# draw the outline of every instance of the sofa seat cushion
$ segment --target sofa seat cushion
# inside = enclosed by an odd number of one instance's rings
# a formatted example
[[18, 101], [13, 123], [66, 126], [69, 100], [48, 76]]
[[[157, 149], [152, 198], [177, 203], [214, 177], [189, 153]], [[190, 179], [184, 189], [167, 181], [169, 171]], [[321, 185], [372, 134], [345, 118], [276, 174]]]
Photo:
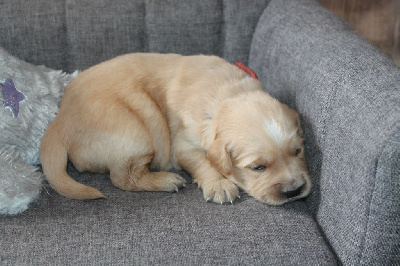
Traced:
[[309, 213], [305, 202], [301, 201], [275, 207], [262, 204], [244, 194], [233, 204], [222, 205], [206, 202], [195, 184], [188, 183], [187, 187], [177, 193], [149, 192], [126, 192], [113, 187], [107, 175], [79, 173], [70, 165], [68, 171], [71, 176], [80, 182], [100, 189], [109, 198], [105, 200], [81, 201], [64, 198], [48, 187], [44, 191], [40, 201], [23, 214], [17, 216], [1, 217], [0, 222], [0, 244], [3, 248], [0, 254], [0, 261], [6, 265], [85, 265], [93, 263], [97, 265], [118, 265], [169, 264], [178, 265], [231, 264], [310, 265], [322, 264], [327, 265], [336, 265], [336, 259], [320, 232], [317, 225]]

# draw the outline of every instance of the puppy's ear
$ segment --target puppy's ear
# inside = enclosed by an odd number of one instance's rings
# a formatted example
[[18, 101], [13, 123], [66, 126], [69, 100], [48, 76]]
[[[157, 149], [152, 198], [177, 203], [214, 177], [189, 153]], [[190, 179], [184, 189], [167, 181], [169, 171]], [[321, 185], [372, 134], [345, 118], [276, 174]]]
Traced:
[[297, 113], [296, 120], [298, 128], [297, 133], [298, 131], [298, 135], [302, 138], [303, 138], [303, 131], [301, 125], [300, 115]]
[[208, 149], [206, 157], [217, 170], [219, 172], [225, 176], [227, 176], [231, 174], [232, 166], [232, 162], [229, 154], [226, 148], [226, 146], [221, 139], [217, 137], [212, 143], [209, 149]]
[[303, 131], [301, 125], [300, 116], [296, 111], [295, 116], [297, 128], [297, 132], [298, 136], [302, 138], [303, 136]]
[[301, 125], [300, 116], [298, 112], [292, 109], [288, 108], [287, 110], [289, 111], [288, 113], [292, 120], [295, 124], [297, 127], [297, 132], [298, 136], [302, 138], [303, 136], [303, 131]]

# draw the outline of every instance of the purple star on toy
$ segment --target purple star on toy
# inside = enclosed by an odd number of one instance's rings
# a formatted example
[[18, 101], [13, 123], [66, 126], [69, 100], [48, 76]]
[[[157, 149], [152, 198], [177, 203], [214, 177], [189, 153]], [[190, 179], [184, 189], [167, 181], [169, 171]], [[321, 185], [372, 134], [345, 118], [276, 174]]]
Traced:
[[19, 92], [16, 88], [11, 78], [7, 78], [4, 84], [0, 83], [0, 87], [2, 90], [2, 94], [4, 107], [10, 107], [14, 115], [14, 117], [18, 117], [19, 111], [19, 102], [23, 101], [26, 98], [23, 93]]

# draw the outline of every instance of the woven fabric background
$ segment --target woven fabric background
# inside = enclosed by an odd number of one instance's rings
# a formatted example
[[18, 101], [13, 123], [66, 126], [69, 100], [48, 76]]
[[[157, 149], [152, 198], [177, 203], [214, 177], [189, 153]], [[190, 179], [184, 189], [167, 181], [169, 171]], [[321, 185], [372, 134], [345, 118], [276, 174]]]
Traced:
[[0, 6], [4, 15], [0, 16], [0, 45], [13, 55], [28, 62], [39, 65], [43, 64], [49, 67], [66, 71], [83, 70], [93, 65], [121, 54], [136, 52], [153, 52], [189, 54], [213, 54], [221, 56], [232, 62], [236, 60], [247, 63], [253, 33], [260, 16], [270, 0], [233, 1], [223, 0], [205, 0], [200, 2], [196, 0], [181, 1], [177, 0], [138, 0], [134, 1], [118, 0], [60, 0], [52, 1], [42, 0], [34, 1], [14, 0], [1, 2]]
[[5, 265], [263, 265], [267, 264], [274, 265], [336, 265], [336, 259], [320, 232], [318, 226], [309, 213], [305, 202], [298, 202], [281, 207], [273, 207], [260, 203], [245, 195], [234, 204], [221, 205], [206, 202], [195, 184], [190, 184], [179, 193], [149, 192], [124, 192], [112, 186], [108, 175], [79, 174], [70, 166], [68, 173], [80, 182], [96, 187], [106, 194], [108, 200], [82, 201], [66, 199], [49, 188], [45, 190], [40, 201], [21, 215], [13, 217], [0, 217], [0, 247], [0, 264]]
[[[346, 24], [312, 0], [302, 0], [296, 1], [287, 0], [283, 1], [272, 1], [261, 18], [255, 33], [250, 56], [250, 65], [259, 75], [260, 80], [271, 94], [299, 111], [302, 116], [305, 135], [307, 156], [313, 178], [314, 187], [308, 202], [310, 208], [333, 247], [343, 262], [350, 265], [364, 264], [369, 265], [377, 263], [388, 265], [399, 260], [400, 226], [400, 201], [399, 148], [398, 141], [390, 141], [394, 136], [398, 136], [400, 121], [400, 71], [389, 58], [383, 55], [374, 47], [363, 40]], [[386, 247], [381, 249], [377, 247], [378, 243]]]

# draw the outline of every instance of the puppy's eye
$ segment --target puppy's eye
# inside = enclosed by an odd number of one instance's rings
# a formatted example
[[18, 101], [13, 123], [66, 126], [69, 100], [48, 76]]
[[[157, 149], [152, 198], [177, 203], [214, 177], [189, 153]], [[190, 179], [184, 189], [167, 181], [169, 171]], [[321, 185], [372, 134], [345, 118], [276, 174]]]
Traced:
[[302, 149], [303, 148], [298, 148], [295, 152], [296, 157], [297, 156], [301, 153]]
[[264, 165], [257, 165], [253, 167], [251, 167], [251, 170], [256, 171], [260, 171], [260, 172], [265, 170], [266, 168], [266, 166]]

